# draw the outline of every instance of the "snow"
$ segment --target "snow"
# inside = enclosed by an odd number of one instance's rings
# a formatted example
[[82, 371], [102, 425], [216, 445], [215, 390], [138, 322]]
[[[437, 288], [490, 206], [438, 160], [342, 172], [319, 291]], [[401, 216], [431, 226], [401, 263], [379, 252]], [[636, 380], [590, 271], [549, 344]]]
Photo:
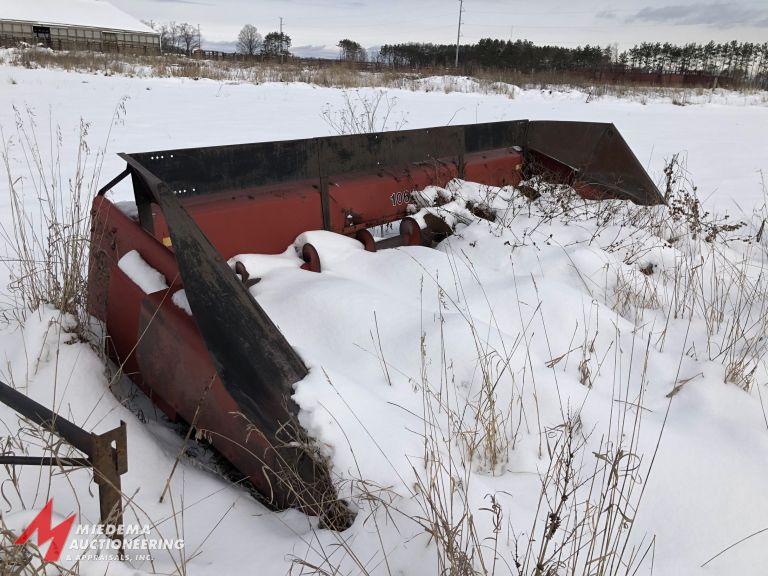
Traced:
[[285, 268], [299, 268], [304, 262], [298, 255], [296, 247], [291, 246], [287, 248], [284, 253], [276, 255], [248, 254], [236, 256], [228, 261], [234, 270], [234, 264], [238, 261], [242, 262], [253, 278], [260, 278], [273, 272]]
[[172, 298], [172, 302], [178, 307], [185, 311], [188, 315], [192, 316], [192, 312], [185, 290], [181, 289], [173, 293]]
[[333, 270], [337, 265], [356, 253], [364, 249], [362, 244], [358, 241], [352, 238], [326, 231], [321, 230], [317, 231], [308, 231], [298, 236], [294, 243], [294, 247], [299, 255], [305, 243], [310, 243], [316, 249], [320, 258], [323, 268], [329, 271]]
[[116, 208], [118, 209], [131, 219], [135, 221], [139, 221], [139, 217], [138, 210], [137, 206], [134, 200], [129, 200], [125, 201], [118, 201], [114, 203]]
[[31, 22], [35, 24], [58, 24], [135, 32], [152, 33], [156, 32], [138, 20], [104, 0], [0, 0], [0, 18], [7, 20]]
[[[325, 448], [352, 501], [360, 501], [354, 479], [364, 478], [376, 486], [385, 486], [406, 501], [399, 505], [416, 514], [413, 486], [422, 463], [425, 398], [442, 396], [461, 415], [481, 393], [480, 357], [500, 354], [509, 358], [509, 373], [501, 377], [498, 406], [513, 406], [511, 419], [538, 414], [495, 468], [482, 454], [474, 460], [468, 499], [478, 503], [474, 511], [480, 523], [485, 494], [495, 493], [515, 531], [526, 531], [540, 487], [537, 474], [542, 468], [538, 431], [558, 426], [569, 409], [579, 411], [583, 429], [601, 431], [588, 439], [589, 453], [596, 452], [620, 387], [622, 397], [641, 398], [644, 411], [640, 449], [648, 461], [661, 434], [662, 447], [649, 480], [635, 530], [638, 536], [656, 534], [654, 574], [693, 574], [706, 559], [738, 537], [763, 527], [768, 501], [759, 496], [768, 464], [768, 440], [759, 399], [723, 382], [723, 366], [705, 354], [708, 338], [699, 325], [692, 330], [687, 319], [669, 320], [663, 311], [674, 299], [674, 266], [693, 249], [705, 259], [748, 260], [745, 269], [761, 270], [761, 256], [728, 246], [721, 255], [708, 254], [705, 242], [687, 239], [671, 245], [647, 226], [597, 225], [598, 204], [574, 207], [581, 217], [544, 218], [558, 204], [554, 197], [544, 197], [532, 206], [512, 190], [484, 189], [503, 220], [493, 224], [475, 218], [435, 250], [415, 246], [373, 253], [326, 244], [338, 256], [331, 271], [315, 275], [291, 268], [252, 287], [251, 291], [310, 365], [312, 374], [295, 387], [302, 423]], [[404, 546], [419, 530], [403, 521], [381, 529], [392, 569], [414, 574], [433, 573], [434, 557]], [[706, 573], [752, 573], [768, 559], [764, 547], [754, 543]], [[640, 287], [649, 282], [660, 305], [623, 311], [616, 301], [623, 278]], [[376, 552], [378, 533], [353, 531], [361, 558]], [[664, 345], [651, 346], [646, 377], [640, 369], [628, 370], [634, 357], [642, 358], [647, 338], [655, 342], [669, 331]], [[445, 195], [476, 197], [481, 186], [454, 181]], [[697, 376], [676, 395], [668, 423], [663, 424], [670, 393], [678, 381]], [[591, 373], [588, 386], [580, 382], [580, 348], [585, 346]], [[437, 431], [441, 439], [453, 436], [448, 415]], [[768, 374], [761, 362], [755, 381], [766, 382]], [[641, 270], [649, 261], [657, 265], [650, 279]], [[644, 259], [633, 262], [630, 253], [641, 245]], [[547, 362], [563, 354], [568, 358], [551, 368]], [[447, 458], [450, 442], [439, 445]]]
[[121, 257], [118, 263], [119, 268], [136, 284], [147, 294], [153, 293], [169, 289], [164, 275], [149, 265], [136, 250], [132, 250]]
[[[170, 492], [161, 506], [158, 501], [177, 455], [182, 447], [183, 436], [162, 423], [154, 408], [129, 390], [121, 390], [122, 382], [110, 383], [102, 361], [87, 344], [74, 342], [64, 328], [72, 322], [53, 309], [43, 309], [29, 317], [23, 329], [0, 333], [0, 348], [3, 352], [3, 380], [15, 384], [40, 403], [56, 408], [58, 412], [77, 424], [99, 433], [118, 427], [120, 420], [127, 421], [128, 473], [122, 477], [123, 492], [137, 498], [137, 506], [130, 507], [125, 516], [126, 522], [155, 523], [154, 536], [168, 538], [183, 537], [187, 545], [186, 554], [203, 551], [197, 562], [201, 574], [232, 574], [252, 560], [254, 522], [260, 526], [258, 538], [267, 565], [279, 566], [293, 537], [292, 521], [298, 513], [270, 514], [244, 490], [212, 473], [212, 464], [201, 461], [182, 465], [172, 479]], [[45, 505], [49, 486], [54, 500], [54, 511], [61, 518], [77, 512], [79, 523], [97, 523], [99, 518], [98, 492], [89, 471], [80, 470], [49, 476], [46, 469], [40, 477], [34, 467], [19, 468], [21, 497], [3, 511], [3, 522], [16, 528], [28, 521], [31, 510], [39, 510]], [[80, 573], [87, 575], [135, 575], [154, 571], [147, 561], [132, 568], [121, 563], [91, 561], [80, 564]], [[172, 573], [181, 560], [178, 553], [161, 552], [154, 555], [157, 572]], [[24, 434], [13, 411], [0, 405], [4, 435]], [[173, 507], [178, 508], [183, 500], [185, 504], [185, 523], [174, 522]], [[39, 441], [26, 435], [30, 455], [40, 454]], [[80, 487], [76, 493], [64, 487], [70, 482]], [[220, 519], [224, 529], [211, 530]], [[34, 356], [25, 358], [25, 350], [34, 351]], [[210, 555], [210, 551], [221, 550], [222, 554]], [[67, 568], [75, 562], [62, 562]], [[39, 480], [43, 489], [37, 490]]]
[[[545, 519], [537, 506], [550, 448], [568, 415], [577, 416], [585, 445], [579, 460], [588, 472], [608, 449], [603, 440], [632, 443], [643, 459], [635, 475], [643, 494], [630, 542], [655, 537], [654, 575], [761, 575], [768, 561], [765, 534], [754, 537], [702, 568], [703, 563], [735, 541], [765, 527], [768, 435], [762, 403], [768, 374], [763, 360], [756, 361], [749, 391], [727, 379], [728, 356], [760, 348], [765, 330], [765, 243], [738, 241], [742, 229], [713, 245], [687, 231], [684, 222], [661, 218], [664, 209], [572, 200], [563, 215], [564, 190], [550, 191], [531, 204], [513, 188], [497, 189], [458, 181], [421, 192], [413, 217], [435, 212], [458, 229], [435, 250], [414, 246], [369, 253], [348, 238], [309, 230], [278, 255], [235, 256], [259, 282], [250, 291], [309, 365], [310, 375], [294, 387], [301, 421], [329, 459], [341, 495], [359, 512], [353, 526], [342, 535], [317, 529], [317, 521], [294, 511], [272, 513], [225, 475], [205, 449], [184, 444], [183, 432], [170, 425], [134, 386], [108, 372], [93, 349], [67, 332], [73, 320], [47, 307], [0, 332], [1, 378], [83, 427], [101, 433], [127, 421], [129, 466], [122, 489], [133, 498], [126, 517], [131, 521], [157, 521], [153, 534], [186, 540], [184, 573], [194, 576], [238, 573], [256, 562], [263, 574], [287, 574], [295, 557], [323, 566], [323, 549], [343, 574], [361, 572], [352, 552], [370, 574], [438, 574], [436, 545], [413, 518], [425, 515], [423, 486], [430, 469], [438, 481], [447, 477], [424, 460], [425, 450], [461, 473], [451, 500], [459, 517], [466, 500], [481, 541], [494, 535], [490, 496], [502, 507], [497, 574], [508, 574], [516, 546], [523, 552], [535, 525], [537, 542]], [[61, 126], [64, 181], [72, 177], [80, 116], [91, 122], [91, 143], [109, 147], [100, 178], [104, 183], [125, 167], [112, 153], [326, 135], [331, 132], [320, 115], [325, 105], [343, 106], [343, 91], [300, 84], [233, 84], [199, 80], [114, 77], [0, 66], [0, 123], [5, 141], [15, 135], [13, 106], [38, 112], [38, 138], [46, 143], [54, 125]], [[457, 90], [446, 94], [433, 79], [431, 91], [389, 90], [398, 100], [393, 114], [408, 127], [520, 118], [613, 121], [654, 178], [660, 183], [664, 159], [681, 150], [707, 208], [747, 217], [762, 202], [768, 106], [732, 93], [680, 107], [661, 97], [642, 102], [611, 97], [592, 99], [578, 91], [518, 90], [510, 97]], [[48, 475], [30, 467], [19, 471], [18, 494], [7, 485], [2, 521], [18, 531], [52, 494], [59, 518], [76, 511], [80, 522], [98, 519], [98, 496], [87, 471]], [[84, 562], [82, 574], [180, 573], [181, 556], [161, 552], [152, 564]], [[125, 255], [120, 266], [147, 293], [168, 285], [138, 254]], [[30, 454], [39, 454], [39, 442], [8, 408], [0, 406], [6, 436], [19, 436]], [[502, 443], [497, 450], [467, 449], [492, 414], [499, 416]], [[309, 241], [320, 251], [323, 273], [304, 272], [296, 250]], [[621, 434], [618, 419], [628, 405], [629, 419], [642, 415], [639, 435]], [[498, 218], [492, 223], [473, 216], [466, 202], [483, 203]], [[494, 410], [482, 402], [488, 375], [498, 379]], [[8, 224], [7, 180], [0, 179], [0, 223]], [[12, 142], [8, 149], [11, 168], [23, 175], [24, 164]], [[183, 454], [164, 503], [158, 501], [178, 454]], [[122, 96], [129, 96], [124, 116], [108, 131]], [[739, 299], [744, 282], [755, 287], [754, 303]], [[175, 292], [172, 302], [190, 313], [183, 290]], [[728, 340], [738, 324], [747, 332], [731, 347]], [[114, 197], [128, 200], [126, 185]], [[390, 504], [378, 507], [372, 493]]]

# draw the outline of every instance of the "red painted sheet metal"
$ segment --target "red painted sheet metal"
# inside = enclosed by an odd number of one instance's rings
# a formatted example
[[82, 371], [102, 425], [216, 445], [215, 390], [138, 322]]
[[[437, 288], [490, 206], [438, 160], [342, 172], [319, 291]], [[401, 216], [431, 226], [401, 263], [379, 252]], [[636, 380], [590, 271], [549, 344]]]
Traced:
[[138, 343], [143, 342], [145, 336], [141, 330], [138, 312], [147, 298], [170, 299], [171, 289], [147, 296], [143, 290], [118, 268], [114, 267], [111, 271], [106, 325], [110, 344], [110, 356], [121, 368], [123, 373], [132, 379], [147, 396], [172, 420], [176, 420], [176, 410], [144, 375], [151, 375], [142, 369], [138, 356]]
[[[238, 416], [238, 407], [219, 381], [207, 350], [193, 318], [172, 302], [172, 294], [181, 287], [178, 281], [169, 290], [147, 295], [118, 266], [119, 257], [132, 250], [137, 250], [145, 261], [168, 276], [175, 276], [177, 268], [171, 251], [124, 214], [105, 198], [95, 199], [93, 211], [92, 283], [90, 287], [91, 308], [106, 325], [109, 338], [108, 350], [112, 359], [172, 420], [179, 416], [189, 423], [196, 422], [197, 429], [210, 431], [206, 436], [219, 451], [265, 493], [269, 493], [269, 485], [261, 467], [269, 456], [258, 432], [249, 429], [248, 423]], [[93, 301], [98, 295], [105, 300], [99, 304]], [[200, 402], [207, 387], [209, 391]]]
[[[270, 494], [270, 485], [263, 473], [264, 465], [275, 467], [267, 444], [259, 433], [243, 418], [237, 405], [219, 380], [204, 342], [192, 317], [159, 292], [148, 296], [143, 300], [137, 320], [142, 337], [137, 348], [138, 363], [147, 386], [169, 402], [172, 408], [203, 435], [211, 444], [264, 494]], [[278, 499], [274, 504], [281, 505]]]
[[[183, 205], [200, 227], [204, 233], [225, 259], [244, 253], [282, 253], [302, 231], [323, 229], [321, 201], [319, 189], [309, 182], [296, 182], [289, 184], [266, 186], [230, 193], [194, 197], [184, 200]], [[168, 243], [169, 232], [162, 214], [157, 206], [153, 206], [154, 234], [159, 241]]]
[[[281, 253], [302, 231], [323, 229], [322, 202], [319, 186], [311, 181], [300, 181], [289, 184], [263, 186], [237, 192], [193, 197], [184, 200], [184, 206], [225, 259], [243, 253]], [[459, 168], [452, 162], [435, 162], [404, 168], [386, 167], [373, 174], [359, 173], [330, 176], [327, 183], [330, 230], [350, 235], [362, 229], [399, 220], [406, 216], [411, 192], [433, 185], [444, 187], [451, 179], [459, 176]], [[512, 149], [505, 148], [466, 155], [464, 166], [464, 179], [496, 186], [519, 183], [521, 176], [523, 154]], [[163, 217], [158, 208], [153, 206], [154, 234], [156, 239], [169, 245], [169, 233]]]
[[506, 148], [468, 154], [465, 156], [464, 175], [465, 180], [493, 186], [517, 185], [522, 180], [522, 170], [524, 158], [522, 151]]
[[329, 178], [328, 192], [330, 200], [330, 222], [332, 230], [340, 233], [351, 234], [362, 229], [399, 220], [406, 216], [411, 192], [423, 189], [431, 185], [443, 187], [452, 179], [458, 176], [458, 168], [454, 163], [437, 162], [418, 166], [412, 166], [400, 169], [388, 167], [373, 174], [365, 173], [346, 174]]
[[178, 277], [178, 268], [175, 258], [172, 253], [153, 237], [142, 230], [137, 222], [128, 217], [109, 200], [101, 195], [94, 199], [92, 210], [92, 249], [103, 251], [109, 255], [110, 263], [116, 264], [121, 257], [132, 250], [137, 250], [150, 265], [165, 275], [169, 285]]
[[144, 383], [136, 357], [136, 344], [139, 336], [138, 323], [138, 313], [145, 295], [141, 288], [126, 276], [118, 266], [119, 258], [136, 249], [145, 261], [164, 275], [168, 284], [173, 284], [172, 289], [178, 288], [178, 269], [172, 253], [144, 231], [105, 197], [96, 197], [94, 201], [92, 211], [92, 233], [91, 260], [89, 274], [89, 311], [97, 318], [105, 323], [108, 336], [107, 352], [116, 365], [128, 376], [172, 419], [176, 416], [166, 402]]
[[109, 337], [110, 356], [122, 367], [123, 373], [129, 376], [147, 392], [141, 380], [138, 363], [135, 356], [135, 346], [137, 339], [139, 319], [137, 313], [138, 308], [145, 295], [141, 288], [137, 285], [115, 265], [110, 271], [107, 305], [106, 326]]

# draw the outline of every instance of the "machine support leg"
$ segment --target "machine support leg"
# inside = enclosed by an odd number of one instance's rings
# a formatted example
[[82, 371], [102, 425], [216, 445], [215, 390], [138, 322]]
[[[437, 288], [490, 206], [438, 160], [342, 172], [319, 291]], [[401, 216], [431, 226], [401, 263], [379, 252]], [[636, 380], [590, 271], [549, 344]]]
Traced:
[[93, 447], [92, 462], [94, 473], [94, 479], [99, 488], [100, 514], [100, 521], [111, 538], [118, 541], [121, 552], [123, 547], [123, 536], [122, 531], [123, 515], [121, 481], [121, 475], [127, 471], [127, 443], [126, 424], [122, 420], [119, 427], [100, 435], [93, 434]]

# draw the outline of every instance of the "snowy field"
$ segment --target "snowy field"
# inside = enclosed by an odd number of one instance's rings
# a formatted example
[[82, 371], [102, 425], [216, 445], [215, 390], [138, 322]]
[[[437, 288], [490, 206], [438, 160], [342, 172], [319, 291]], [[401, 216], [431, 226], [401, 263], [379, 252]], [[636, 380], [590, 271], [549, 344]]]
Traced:
[[[55, 71], [2, 67], [0, 71], [0, 122], [7, 133], [14, 123], [14, 105], [22, 111], [29, 106], [36, 112], [41, 129], [38, 137], [46, 143], [49, 123], [60, 127], [66, 146], [65, 166], [72, 163], [80, 117], [91, 123], [91, 146], [103, 147], [112, 117], [121, 100], [127, 97], [122, 124], [113, 129], [104, 166], [105, 174], [119, 173], [123, 165], [114, 153], [276, 140], [328, 135], [334, 133], [322, 116], [325, 109], [338, 110], [344, 106], [343, 91], [304, 84], [231, 84], [204, 80], [108, 77]], [[768, 123], [768, 94], [762, 93], [747, 95], [731, 92], [689, 97], [696, 105], [674, 106], [669, 98], [629, 101], [607, 96], [587, 103], [588, 95], [579, 91], [516, 91], [516, 97], [440, 91], [438, 87], [450, 83], [453, 89], [472, 89], [472, 83], [439, 78], [422, 80], [426, 92], [388, 90], [395, 101], [386, 126], [390, 129], [520, 119], [584, 120], [614, 123], [655, 180], [659, 180], [666, 159], [677, 153], [687, 154], [688, 168], [698, 185], [701, 197], [720, 209], [736, 210], [736, 202], [746, 209], [763, 199], [760, 170], [767, 168], [765, 136]], [[372, 89], [361, 89], [362, 94], [374, 93]]]
[[[663, 210], [562, 200], [565, 190], [548, 190], [533, 204], [511, 189], [487, 189], [461, 182], [422, 194], [424, 206], [442, 196], [438, 213], [461, 224], [436, 250], [414, 247], [371, 253], [320, 232], [312, 240], [321, 252], [323, 274], [300, 271], [292, 246], [281, 256], [244, 255], [240, 260], [262, 281], [251, 290], [312, 370], [295, 389], [303, 423], [330, 460], [341, 493], [358, 512], [354, 525], [342, 535], [322, 529], [298, 512], [273, 513], [216, 473], [205, 454], [183, 458], [164, 503], [157, 502], [183, 440], [125, 381], [110, 386], [101, 361], [88, 344], [73, 342], [56, 310], [44, 309], [0, 333], [2, 378], [77, 423], [101, 431], [128, 422], [129, 466], [122, 488], [132, 499], [126, 521], [152, 525], [161, 538], [183, 537], [185, 550], [156, 554], [153, 563], [80, 563], [82, 574], [160, 573], [193, 575], [314, 573], [363, 574], [439, 574], [447, 557], [459, 575], [458, 558], [465, 558], [479, 574], [535, 574], [537, 563], [553, 569], [579, 549], [576, 573], [691, 575], [764, 574], [768, 561], [768, 533], [757, 535], [701, 567], [729, 545], [768, 526], [768, 421], [765, 410], [766, 242], [752, 213], [765, 202], [761, 170], [768, 169], [768, 110], [764, 96], [719, 93], [682, 107], [665, 100], [590, 99], [579, 91], [518, 91], [515, 96], [388, 90], [388, 129], [528, 118], [614, 122], [655, 181], [662, 183], [665, 160], [681, 152], [706, 209], [749, 220], [746, 227], [709, 242], [684, 219], [665, 218]], [[319, 136], [334, 133], [326, 120], [346, 105], [344, 91], [301, 84], [232, 84], [201, 80], [112, 77], [0, 66], [0, 122], [5, 142], [16, 138], [16, 114], [34, 113], [40, 147], [48, 153], [60, 130], [63, 180], [72, 177], [81, 118], [88, 122], [91, 150], [107, 147], [100, 179], [104, 183], [124, 168], [114, 153]], [[53, 494], [58, 515], [79, 512], [81, 521], [98, 519], [98, 500], [85, 471], [50, 477], [29, 467], [13, 482], [2, 469], [4, 524], [18, 531]], [[629, 571], [611, 564], [612, 539], [587, 550], [569, 530], [586, 533], [603, 525], [638, 555]], [[422, 524], [441, 525], [430, 495], [442, 500], [452, 533], [429, 538]], [[34, 440], [21, 431], [12, 412], [0, 405], [3, 435], [23, 437], [35, 454]], [[466, 200], [484, 202], [498, 215], [492, 224], [465, 211]], [[0, 224], [9, 224], [9, 182], [0, 179]], [[18, 140], [6, 148], [13, 173], [25, 174]], [[555, 527], [547, 513], [565, 489], [567, 496]], [[550, 465], [570, 452], [575, 454], [571, 472]]]

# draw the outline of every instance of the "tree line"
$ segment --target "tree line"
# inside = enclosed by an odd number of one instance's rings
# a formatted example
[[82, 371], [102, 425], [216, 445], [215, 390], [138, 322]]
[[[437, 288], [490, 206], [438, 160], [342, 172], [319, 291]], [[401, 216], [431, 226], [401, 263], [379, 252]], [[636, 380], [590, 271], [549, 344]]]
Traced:
[[[510, 41], [484, 38], [475, 44], [461, 45], [460, 60], [466, 66], [478, 66], [486, 68], [508, 68], [523, 72], [598, 70], [612, 68], [641, 72], [686, 74], [699, 73], [732, 78], [763, 78], [768, 76], [768, 43], [737, 42], [697, 44], [642, 43], [620, 53], [615, 46], [581, 46], [574, 48], [547, 45], [538, 46], [527, 40]], [[455, 45], [423, 43], [386, 44], [381, 47], [378, 58], [382, 63], [413, 68], [422, 67], [448, 67], [454, 65]]]
[[[484, 39], [475, 44], [460, 46], [460, 61], [465, 65], [473, 65], [489, 68], [513, 68], [527, 72], [535, 72], [547, 70], [570, 70], [596, 67], [610, 60], [610, 49], [591, 45], [575, 48], [566, 48], [558, 46], [538, 46], [527, 40], [508, 41], [492, 39]], [[416, 67], [442, 67], [453, 66], [456, 49], [455, 45], [413, 43], [382, 45], [378, 58], [381, 62], [397, 66]]]
[[266, 56], [290, 56], [291, 38], [287, 34], [280, 32], [271, 32], [263, 37], [258, 31], [256, 27], [250, 24], [246, 24], [241, 30], [237, 38], [236, 47], [238, 53], [251, 56], [261, 55]]
[[[588, 45], [572, 48], [550, 45], [537, 45], [527, 40], [503, 40], [487, 38], [474, 43], [460, 46], [460, 62], [466, 67], [499, 68], [528, 73], [555, 71], [586, 71], [613, 70], [665, 74], [702, 74], [739, 80], [758, 79], [763, 81], [768, 80], [768, 42], [756, 43], [739, 41], [677, 44], [644, 42], [622, 52], [615, 46]], [[385, 65], [413, 68], [445, 68], [454, 66], [455, 44], [412, 43], [385, 44], [369, 59]], [[274, 57], [290, 56], [291, 37], [281, 32], [271, 32], [262, 37], [255, 26], [246, 23], [239, 33], [236, 44], [237, 52], [244, 55]], [[150, 21], [145, 23], [160, 33], [163, 51], [190, 54], [202, 45], [199, 28], [185, 22], [171, 22], [160, 25]], [[366, 62], [370, 55], [360, 43], [345, 37], [337, 43], [340, 61]]]
[[763, 43], [739, 42], [735, 40], [727, 43], [716, 43], [711, 41], [706, 44], [688, 43], [684, 45], [676, 45], [668, 43], [643, 43], [621, 53], [618, 58], [618, 63], [629, 68], [664, 73], [675, 73], [682, 74], [697, 72], [734, 78], [752, 78], [768, 76], [768, 42]]
[[[202, 42], [200, 28], [185, 22], [171, 22], [160, 24], [150, 20], [142, 22], [160, 34], [162, 50], [167, 53], [175, 53], [191, 55], [193, 51], [201, 48]], [[240, 31], [236, 44], [236, 48], [239, 53], [250, 55], [283, 56], [290, 56], [291, 37], [286, 34], [278, 32], [272, 32], [263, 37], [253, 25], [247, 24]]]
[[[262, 37], [255, 26], [247, 24], [239, 31], [236, 47], [238, 53], [250, 56], [275, 56], [279, 55], [290, 56], [291, 38], [286, 33], [272, 32]], [[361, 44], [345, 37], [336, 44], [339, 49], [339, 60], [361, 62], [367, 60], [367, 52]]]

